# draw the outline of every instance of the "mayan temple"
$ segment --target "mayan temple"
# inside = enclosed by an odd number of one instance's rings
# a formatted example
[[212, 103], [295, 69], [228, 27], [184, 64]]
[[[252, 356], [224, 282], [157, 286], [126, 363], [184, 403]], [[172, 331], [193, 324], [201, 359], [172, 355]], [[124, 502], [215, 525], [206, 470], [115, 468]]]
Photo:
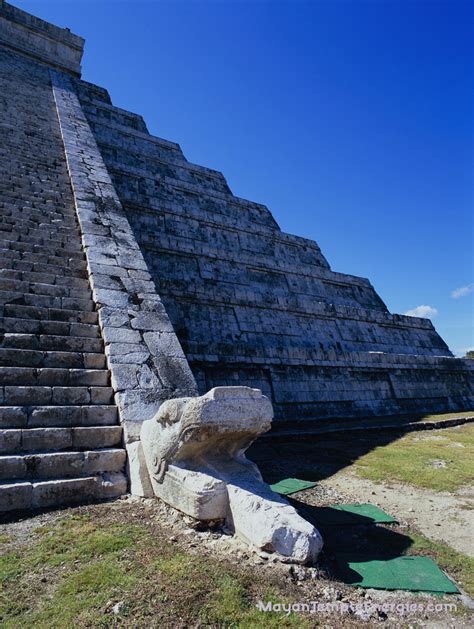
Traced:
[[474, 362], [455, 358], [429, 320], [391, 314], [368, 280], [332, 270], [316, 242], [282, 232], [266, 206], [233, 196], [222, 173], [187, 161], [177, 143], [150, 135], [141, 116], [113, 106], [107, 90], [80, 79], [84, 39], [0, 1], [0, 298], [1, 320], [0, 375], [0, 510], [49, 506], [67, 502], [114, 497], [128, 490], [145, 496], [138, 452], [142, 422], [153, 417], [166, 399], [202, 395], [214, 387], [243, 386], [259, 389], [271, 400], [275, 415], [274, 428], [302, 430], [318, 421], [360, 421], [372, 417], [470, 410], [474, 408]]

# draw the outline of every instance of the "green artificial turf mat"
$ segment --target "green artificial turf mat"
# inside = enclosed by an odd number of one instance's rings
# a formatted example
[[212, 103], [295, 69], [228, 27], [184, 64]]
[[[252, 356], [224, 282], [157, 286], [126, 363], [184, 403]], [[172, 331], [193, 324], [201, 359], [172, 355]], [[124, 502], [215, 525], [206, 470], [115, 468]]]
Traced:
[[366, 556], [352, 554], [336, 553], [336, 559], [339, 569], [339, 575], [344, 583], [366, 588], [435, 592], [440, 593], [460, 593], [455, 585], [439, 568], [431, 558], [420, 556], [405, 556], [388, 559], [379, 559], [367, 560]]
[[292, 478], [288, 478], [280, 481], [270, 486], [273, 491], [282, 495], [289, 495], [297, 492], [306, 489], [314, 487], [318, 483]]
[[322, 507], [314, 509], [314, 517], [321, 526], [326, 525], [335, 525], [333, 526], [381, 523], [395, 523], [397, 522], [393, 517], [374, 505], [368, 504], [350, 504], [346, 505], [335, 505], [328, 507]]

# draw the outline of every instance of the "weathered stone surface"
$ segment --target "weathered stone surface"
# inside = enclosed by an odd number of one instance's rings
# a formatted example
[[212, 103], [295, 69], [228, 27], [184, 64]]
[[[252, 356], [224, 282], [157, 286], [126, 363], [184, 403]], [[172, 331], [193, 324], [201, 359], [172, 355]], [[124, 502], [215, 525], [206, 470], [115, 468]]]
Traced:
[[[322, 540], [317, 530], [301, 518], [287, 501], [273, 492], [263, 481], [257, 467], [245, 458], [245, 450], [263, 432], [270, 429], [273, 413], [270, 401], [257, 390], [244, 387], [220, 387], [212, 390], [204, 396], [175, 399], [164, 403], [154, 419], [145, 421], [141, 430], [141, 444], [154, 493], [169, 504], [195, 518], [203, 520], [225, 519], [228, 526], [247, 542], [269, 552], [275, 552], [292, 561], [303, 563], [315, 561], [322, 547]], [[141, 452], [137, 448], [137, 456], [141, 459]]]
[[127, 473], [130, 485], [130, 493], [134, 495], [145, 497], [153, 497], [154, 493], [150, 480], [148, 471], [142, 449], [142, 444], [138, 440], [131, 443], [127, 443], [126, 447], [127, 453]]
[[14, 452], [19, 449], [21, 442], [21, 430], [17, 429], [10, 429], [4, 430], [0, 429], [0, 452]]
[[[226, 483], [222, 480], [203, 470], [191, 470], [170, 464], [160, 483], [153, 482], [154, 493], [167, 503], [197, 520], [225, 520], [229, 514], [229, 500]], [[250, 544], [254, 540], [248, 540]]]
[[[126, 424], [125, 437], [127, 443], [139, 437], [140, 422], [153, 416], [162, 401], [170, 397], [197, 394], [197, 386], [182, 349], [148, 272], [146, 264], [115, 190], [79, 101], [74, 84], [68, 76], [51, 70], [53, 90], [79, 221], [83, 230], [82, 241], [86, 254], [94, 300], [97, 304], [108, 365], [110, 369], [121, 421]], [[98, 234], [88, 228], [92, 225], [114, 226]], [[151, 387], [155, 392], [153, 396], [150, 391]]]
[[43, 481], [32, 483], [32, 507], [37, 508], [43, 508], [55, 505], [68, 504], [72, 504], [80, 502], [86, 502], [96, 497], [96, 482], [94, 477], [88, 477], [84, 478], [77, 478]]
[[[244, 384], [259, 388], [272, 399], [280, 423], [308, 419], [458, 410], [474, 407], [473, 362], [455, 360], [429, 321], [390, 314], [368, 280], [332, 271], [316, 243], [282, 232], [265, 206], [233, 196], [222, 173], [187, 162], [178, 144], [150, 135], [141, 116], [114, 107], [106, 90], [79, 80], [83, 39], [0, 2], [0, 77], [2, 141], [0, 145], [0, 327], [0, 423], [7, 449], [4, 469], [27, 484], [10, 491], [11, 478], [5, 477], [5, 505], [17, 491], [19, 503], [47, 504], [72, 498], [74, 485], [66, 477], [46, 484], [34, 474], [49, 473], [48, 461], [65, 461], [65, 457], [25, 457], [48, 442], [50, 450], [65, 450], [78, 465], [67, 468], [90, 477], [76, 479], [77, 499], [108, 497], [124, 490], [125, 477], [116, 469], [121, 456], [87, 458], [82, 451], [90, 449], [92, 430], [97, 448], [117, 445], [118, 418], [129, 450], [132, 485], [146, 495], [147, 490], [139, 441], [142, 422], [151, 419], [167, 399], [192, 397], [215, 386]], [[253, 498], [254, 468], [234, 486], [236, 471], [220, 462], [221, 477], [208, 480], [205, 470], [184, 469], [172, 461], [160, 487], [170, 502], [179, 489], [182, 501], [202, 515], [217, 508], [224, 485], [227, 504], [251, 515], [237, 524], [241, 535], [271, 545], [281, 532], [293, 556], [310, 556], [316, 543], [306, 529], [299, 543], [291, 537], [285, 504], [267, 495], [276, 526], [259, 523], [259, 509]]]
[[[0, 193], [0, 330], [0, 511], [20, 509], [105, 498], [126, 490], [125, 451], [121, 446], [122, 428], [117, 425], [117, 412], [105, 365], [106, 357], [91, 292], [59, 126], [47, 65], [34, 61], [49, 62], [54, 49], [54, 65], [78, 70], [83, 40], [0, 2], [0, 91], [1, 95]], [[12, 49], [30, 52], [27, 58]], [[103, 472], [112, 474], [112, 479], [104, 480]]]
[[28, 482], [11, 482], [9, 483], [0, 484], [0, 511], [6, 511], [28, 509], [31, 507], [32, 495], [32, 484]]
[[72, 447], [72, 438], [71, 429], [67, 428], [30, 428], [22, 432], [22, 437], [21, 442], [23, 451], [29, 452], [65, 449]]
[[94, 497], [97, 499], [110, 499], [122, 495], [127, 492], [127, 479], [123, 474], [115, 472], [109, 472], [107, 473], [101, 474], [95, 477]]
[[[390, 313], [367, 279], [333, 271], [315, 242], [282, 232], [266, 207], [234, 196], [222, 173], [188, 162], [177, 144], [150, 135], [141, 117], [113, 106], [105, 90], [77, 80], [75, 89], [117, 193], [167, 313], [202, 394], [214, 386], [243, 384], [259, 388], [272, 399], [278, 424], [330, 417], [354, 417], [463, 410], [474, 407], [474, 366], [453, 357], [430, 321]], [[168, 387], [174, 376], [171, 360], [161, 368], [157, 359], [159, 374]], [[162, 333], [170, 328], [150, 328]]]
[[2, 1], [0, 5], [0, 42], [4, 45], [32, 56], [80, 75], [81, 69], [80, 65], [83, 51], [84, 40], [66, 29], [60, 28], [22, 11]]

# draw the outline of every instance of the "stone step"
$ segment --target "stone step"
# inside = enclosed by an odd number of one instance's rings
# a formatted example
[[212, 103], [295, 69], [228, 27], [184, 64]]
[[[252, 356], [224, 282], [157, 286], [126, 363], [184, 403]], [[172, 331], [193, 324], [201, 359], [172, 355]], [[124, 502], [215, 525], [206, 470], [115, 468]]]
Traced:
[[85, 256], [80, 246], [62, 247], [57, 244], [54, 246], [7, 239], [0, 236], [0, 249], [11, 250], [23, 253], [32, 253], [36, 255], [60, 258], [68, 258], [75, 259], [81, 262], [85, 260]]
[[123, 472], [113, 472], [78, 478], [65, 478], [34, 482], [26, 481], [13, 481], [0, 483], [0, 511], [5, 511], [40, 508], [44, 508], [58, 505], [84, 503], [115, 498], [127, 492], [127, 480]]
[[46, 428], [12, 429], [0, 430], [0, 453], [5, 454], [10, 453], [44, 451], [73, 450], [90, 450], [100, 448], [110, 448], [114, 446], [120, 446], [122, 437], [122, 426], [93, 426], [88, 427]]
[[60, 232], [52, 226], [49, 230], [44, 229], [42, 230], [32, 227], [24, 229], [17, 225], [9, 224], [11, 225], [0, 224], [0, 240], [5, 240], [17, 242], [25, 242], [33, 245], [37, 245], [44, 247], [65, 248], [70, 251], [83, 252], [78, 230], [75, 237], [71, 237], [70, 233], [66, 234]]
[[87, 270], [85, 264], [77, 265], [71, 267], [66, 264], [62, 265], [45, 263], [34, 259], [27, 260], [14, 255], [10, 252], [0, 251], [0, 267], [6, 269], [43, 273], [48, 273], [53, 274], [57, 277], [62, 276], [69, 278], [78, 278], [87, 279]]
[[[1, 191], [1, 200], [2, 214], [15, 219], [26, 218], [33, 220], [39, 223], [45, 222], [52, 223], [59, 225], [74, 224], [76, 219], [70, 200], [61, 195], [53, 192], [56, 200], [53, 208], [52, 203], [43, 202], [40, 194], [34, 192], [32, 197], [25, 188], [12, 195], [9, 190], [2, 186]], [[20, 163], [19, 168], [23, 168], [26, 164]], [[0, 147], [0, 157], [2, 154]]]
[[[74, 222], [76, 218], [74, 210], [71, 207], [73, 204], [65, 199], [63, 205], [56, 204], [56, 209], [50, 208], [48, 212], [44, 213], [44, 205], [39, 195], [36, 199], [28, 198], [26, 194], [18, 195], [10, 194], [8, 189], [2, 186], [2, 193], [0, 205], [5, 216], [14, 217], [30, 216], [34, 220], [39, 223], [46, 222], [54, 222], [59, 225], [68, 222]], [[26, 164], [18, 162], [20, 169]], [[58, 213], [57, 208], [61, 208], [61, 213]], [[0, 147], [0, 155], [2, 154]]]
[[96, 338], [53, 335], [40, 335], [21, 333], [4, 333], [0, 347], [7, 348], [53, 351], [74, 352], [85, 352], [98, 353], [103, 352], [103, 343], [101, 338]]
[[65, 386], [29, 386], [7, 385], [0, 388], [0, 393], [3, 397], [2, 406], [25, 406], [42, 405], [46, 406], [55, 405], [63, 406], [74, 405], [108, 405], [113, 403], [113, 389], [109, 387]]
[[72, 427], [108, 426], [117, 424], [117, 407], [113, 405], [92, 405], [70, 406], [41, 406], [0, 406], [0, 429], [13, 428]]
[[31, 228], [22, 230], [19, 226], [0, 224], [0, 240], [12, 242], [25, 243], [42, 247], [53, 247], [54, 251], [58, 248], [76, 252], [82, 252], [82, 247], [78, 231], [75, 238], [71, 238], [71, 234], [62, 234], [53, 229], [48, 231]]
[[0, 348], [0, 365], [10, 367], [24, 367], [82, 369], [104, 369], [106, 365], [105, 354], [101, 352], [99, 353], [48, 351], [19, 349], [15, 348]]
[[0, 455], [0, 480], [44, 480], [50, 478], [62, 478], [86, 476], [97, 473], [106, 472], [117, 472], [122, 471], [125, 463], [126, 454], [124, 449], [113, 448], [79, 451], [53, 452], [48, 451], [31, 454]]
[[29, 282], [11, 278], [0, 276], [0, 291], [8, 292], [12, 291], [24, 294], [29, 294], [46, 296], [58, 298], [69, 297], [84, 300], [90, 300], [91, 296], [91, 291], [88, 285], [84, 287], [70, 286], [65, 283], [61, 285], [36, 282]]
[[102, 369], [72, 369], [50, 368], [8, 367], [4, 366], [0, 366], [0, 382], [5, 386], [15, 385], [24, 386], [89, 386], [106, 387], [109, 383], [109, 374], [108, 370]]
[[[61, 228], [54, 224], [44, 224], [40, 225], [28, 220], [20, 220], [10, 217], [0, 217], [0, 237], [3, 239], [14, 240], [20, 234], [23, 241], [29, 241], [29, 237], [34, 237], [37, 241], [41, 240], [45, 246], [54, 242], [54, 243], [63, 245], [72, 241], [77, 241], [80, 232], [78, 227], [70, 228]], [[78, 244], [81, 245], [80, 239]]]
[[63, 336], [82, 337], [95, 339], [100, 337], [100, 330], [98, 324], [71, 323], [64, 321], [45, 321], [33, 319], [26, 319], [11, 317], [0, 317], [0, 333], [7, 333], [45, 335], [56, 335]]
[[17, 304], [35, 306], [43, 308], [66, 309], [71, 310], [90, 311], [96, 309], [92, 299], [82, 299], [74, 297], [53, 297], [46, 295], [33, 294], [29, 293], [24, 293], [20, 291], [5, 291], [0, 290], [0, 304]]
[[[86, 268], [85, 263], [85, 259], [76, 258], [63, 256], [64, 257], [57, 257], [47, 252], [47, 248], [43, 253], [35, 252], [25, 252], [14, 249], [5, 249], [0, 246], [0, 258], [11, 259], [19, 262], [23, 262], [35, 264], [50, 265], [61, 268], [68, 269], [78, 269], [83, 270]], [[2, 263], [2, 267], [7, 265]]]
[[39, 208], [27, 206], [19, 207], [7, 201], [4, 205], [4, 210], [0, 219], [0, 223], [5, 225], [12, 224], [17, 225], [23, 229], [31, 228], [40, 229], [47, 228], [54, 229], [60, 233], [68, 229], [77, 229], [77, 220], [75, 212], [66, 215], [62, 214], [60, 219], [52, 212], [44, 213]]
[[62, 308], [45, 308], [27, 305], [17, 304], [5, 304], [3, 308], [3, 313], [5, 317], [23, 319], [29, 319], [45, 321], [56, 321], [87, 324], [98, 324], [98, 315], [96, 311], [81, 311]]
[[33, 229], [42, 234], [42, 233], [70, 237], [74, 238], [79, 232], [79, 227], [75, 218], [63, 219], [59, 221], [51, 218], [43, 213], [40, 213], [35, 210], [20, 211], [16, 210], [12, 206], [8, 209], [3, 209], [0, 218], [0, 226], [7, 231], [12, 226], [14, 231], [20, 231], [26, 233], [28, 230]]
[[0, 269], [0, 278], [38, 284], [43, 284], [61, 286], [66, 286], [70, 289], [75, 289], [90, 290], [90, 288], [88, 280], [84, 278], [79, 278], [61, 275], [56, 275], [53, 273], [43, 273], [10, 269]]

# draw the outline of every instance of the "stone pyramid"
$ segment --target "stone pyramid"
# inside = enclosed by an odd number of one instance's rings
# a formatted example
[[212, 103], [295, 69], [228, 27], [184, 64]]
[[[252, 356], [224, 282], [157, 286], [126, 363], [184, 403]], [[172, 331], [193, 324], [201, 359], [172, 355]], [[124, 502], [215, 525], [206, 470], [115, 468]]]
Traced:
[[276, 416], [275, 427], [303, 429], [315, 422], [474, 409], [474, 361], [455, 359], [429, 320], [391, 314], [367, 279], [333, 271], [315, 242], [282, 232], [267, 207], [234, 196], [220, 172], [188, 162], [176, 143], [150, 135], [141, 116], [113, 106], [107, 90], [80, 79], [84, 39], [30, 15], [0, 0], [0, 305], [1, 316], [0, 377], [1, 406], [0, 509], [38, 507], [77, 499], [110, 497], [126, 491], [124, 442], [132, 478], [139, 483], [140, 471], [134, 457], [141, 426], [167, 398], [201, 394], [218, 385], [245, 385], [261, 389], [272, 401]]

